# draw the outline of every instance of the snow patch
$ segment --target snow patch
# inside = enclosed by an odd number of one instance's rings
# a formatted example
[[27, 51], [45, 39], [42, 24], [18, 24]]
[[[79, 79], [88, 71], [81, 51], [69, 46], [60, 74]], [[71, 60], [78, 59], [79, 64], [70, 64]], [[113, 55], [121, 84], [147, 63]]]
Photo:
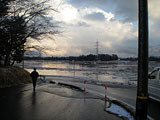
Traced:
[[122, 107], [115, 104], [111, 103], [111, 106], [109, 108], [105, 108], [106, 111], [109, 112], [113, 113], [119, 116], [120, 117], [124, 117], [129, 119], [127, 120], [134, 120], [133, 116], [123, 108]]

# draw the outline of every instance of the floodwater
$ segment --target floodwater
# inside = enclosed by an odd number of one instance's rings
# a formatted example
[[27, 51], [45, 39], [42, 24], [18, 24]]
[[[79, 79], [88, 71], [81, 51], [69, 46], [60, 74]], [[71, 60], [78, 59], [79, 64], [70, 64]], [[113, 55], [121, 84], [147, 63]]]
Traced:
[[66, 77], [77, 77], [83, 80], [85, 79], [89, 80], [93, 80], [105, 82], [109, 82], [128, 83], [135, 83], [137, 78], [137, 66], [136, 62], [117, 61], [105, 62], [107, 63], [99, 64], [85, 64], [85, 61], [82, 65], [82, 63], [76, 63], [65, 61], [45, 61], [39, 60], [37, 61], [25, 61], [24, 64], [26, 70], [30, 72], [31, 72], [34, 67], [36, 67], [38, 72], [42, 75], [50, 75]]
[[[29, 60], [31, 61], [24, 61], [24, 66], [26, 70], [30, 72], [32, 71], [34, 67], [38, 69], [36, 70], [42, 75], [51, 75], [55, 77], [57, 76], [60, 77], [64, 77], [77, 78], [81, 80], [91, 80], [104, 82], [108, 82], [128, 84], [136, 84], [137, 82], [137, 61], [113, 61], [103, 62], [99, 62], [99, 64], [93, 64], [95, 63], [88, 64], [87, 62], [83, 62], [63, 61], [56, 61], [38, 60], [34, 61]], [[155, 67], [160, 66], [160, 63], [155, 61], [151, 61], [153, 62], [149, 62], [149, 71], [150, 71]], [[19, 64], [20, 66], [23, 64]]]
[[[75, 82], [77, 82], [75, 78], [80, 78], [77, 80], [82, 80], [82, 82], [85, 80], [93, 80], [105, 82], [122, 83], [135, 83], [136, 85], [137, 79], [137, 61], [112, 61], [104, 63], [97, 64], [93, 64], [77, 63], [65, 61], [43, 61], [37, 60], [39, 61], [24, 61], [25, 65], [25, 69], [31, 72], [34, 67], [36, 67], [38, 72], [42, 75], [52, 75], [56, 77], [53, 80], [58, 77], [59, 78], [70, 82], [70, 80], [75, 80]], [[108, 87], [107, 90], [107, 95], [117, 99], [126, 103], [132, 106], [136, 106], [136, 87], [130, 87], [130, 86], [126, 88], [124, 87]], [[149, 109], [149, 114], [151, 117], [159, 119], [159, 106], [160, 105], [155, 102], [151, 103], [150, 101], [148, 111]], [[100, 86], [90, 85], [87, 84], [87, 90], [89, 90], [93, 91], [97, 94], [98, 93], [99, 94], [104, 93], [104, 87]], [[152, 61], [153, 62], [149, 62], [149, 72], [155, 67], [156, 67], [160, 66], [160, 62]], [[73, 84], [80, 85], [82, 88], [83, 84], [75, 83], [71, 83]], [[65, 77], [69, 77], [66, 80]], [[21, 63], [20, 66], [22, 65]], [[72, 78], [74, 79], [69, 79]]]

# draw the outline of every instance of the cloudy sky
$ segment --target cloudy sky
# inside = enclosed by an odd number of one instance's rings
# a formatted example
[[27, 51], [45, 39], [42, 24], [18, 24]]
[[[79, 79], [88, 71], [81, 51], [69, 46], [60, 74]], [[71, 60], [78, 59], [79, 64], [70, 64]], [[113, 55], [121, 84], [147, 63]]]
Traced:
[[[53, 16], [56, 23], [60, 26], [63, 33], [55, 37], [55, 41], [48, 41], [47, 45], [54, 49], [48, 53], [48, 55], [59, 56], [69, 56], [71, 55], [76, 56], [84, 54], [96, 54], [96, 42], [99, 41], [99, 53], [106, 54], [117, 54], [121, 57], [133, 57], [137, 56], [138, 37], [137, 26], [137, 10], [138, 0], [51, 0], [50, 3], [58, 12], [51, 12], [50, 15]], [[150, 32], [149, 37], [149, 41], [150, 55], [160, 56], [160, 9], [159, 4], [160, 6], [160, 0], [149, 0], [149, 30]]]

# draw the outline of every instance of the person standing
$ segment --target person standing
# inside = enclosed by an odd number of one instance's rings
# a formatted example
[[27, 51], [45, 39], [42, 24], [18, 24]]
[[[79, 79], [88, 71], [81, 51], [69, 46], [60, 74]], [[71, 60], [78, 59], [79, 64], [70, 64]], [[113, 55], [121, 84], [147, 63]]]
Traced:
[[39, 76], [39, 74], [36, 70], [36, 68], [34, 68], [30, 75], [32, 79], [33, 87], [33, 91], [35, 91], [37, 79]]

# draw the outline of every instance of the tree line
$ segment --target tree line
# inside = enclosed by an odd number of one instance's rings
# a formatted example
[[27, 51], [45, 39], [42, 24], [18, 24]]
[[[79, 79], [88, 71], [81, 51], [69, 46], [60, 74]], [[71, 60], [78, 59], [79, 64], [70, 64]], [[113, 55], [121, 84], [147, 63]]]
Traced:
[[[139, 59], [136, 57], [129, 57], [127, 58], [119, 58], [120, 60], [133, 61], [137, 61]], [[151, 56], [147, 59], [150, 61], [160, 61], [160, 56]]]
[[106, 54], [99, 54], [98, 56], [96, 55], [90, 54], [88, 55], [84, 55], [76, 56], [62, 57], [25, 57], [25, 60], [65, 60], [74, 61], [72, 60], [77, 61], [94, 61], [99, 60], [103, 61], [118, 60], [118, 56], [115, 54], [110, 55]]
[[[92, 54], [90, 54], [88, 55], [75, 56], [63, 57], [52, 57], [54, 56], [50, 57], [26, 57], [28, 56], [24, 57], [24, 60], [65, 60], [74, 61], [72, 60], [79, 61], [95, 61], [97, 60], [97, 56]], [[119, 60], [130, 61], [137, 61], [138, 59], [137, 57], [133, 57], [123, 58], [118, 57], [116, 54], [111, 55], [105, 54], [101, 54], [100, 53], [99, 58], [98, 60], [105, 61], [116, 60], [121, 59]], [[149, 59], [149, 61], [160, 61], [160, 57], [156, 56], [150, 56]]]
[[34, 0], [0, 0], [0, 63], [6, 66], [12, 65], [16, 62], [20, 62], [23, 60], [23, 56], [25, 51], [31, 49], [35, 49], [41, 51], [46, 50], [38, 45], [32, 43], [38, 42], [40, 43], [45, 34], [45, 38], [46, 37], [50, 35], [54, 35], [59, 33], [58, 27], [57, 27], [53, 21], [53, 20], [49, 15], [49, 11], [57, 11], [47, 4], [50, 1], [46, 0], [40, 0], [37, 2]]

